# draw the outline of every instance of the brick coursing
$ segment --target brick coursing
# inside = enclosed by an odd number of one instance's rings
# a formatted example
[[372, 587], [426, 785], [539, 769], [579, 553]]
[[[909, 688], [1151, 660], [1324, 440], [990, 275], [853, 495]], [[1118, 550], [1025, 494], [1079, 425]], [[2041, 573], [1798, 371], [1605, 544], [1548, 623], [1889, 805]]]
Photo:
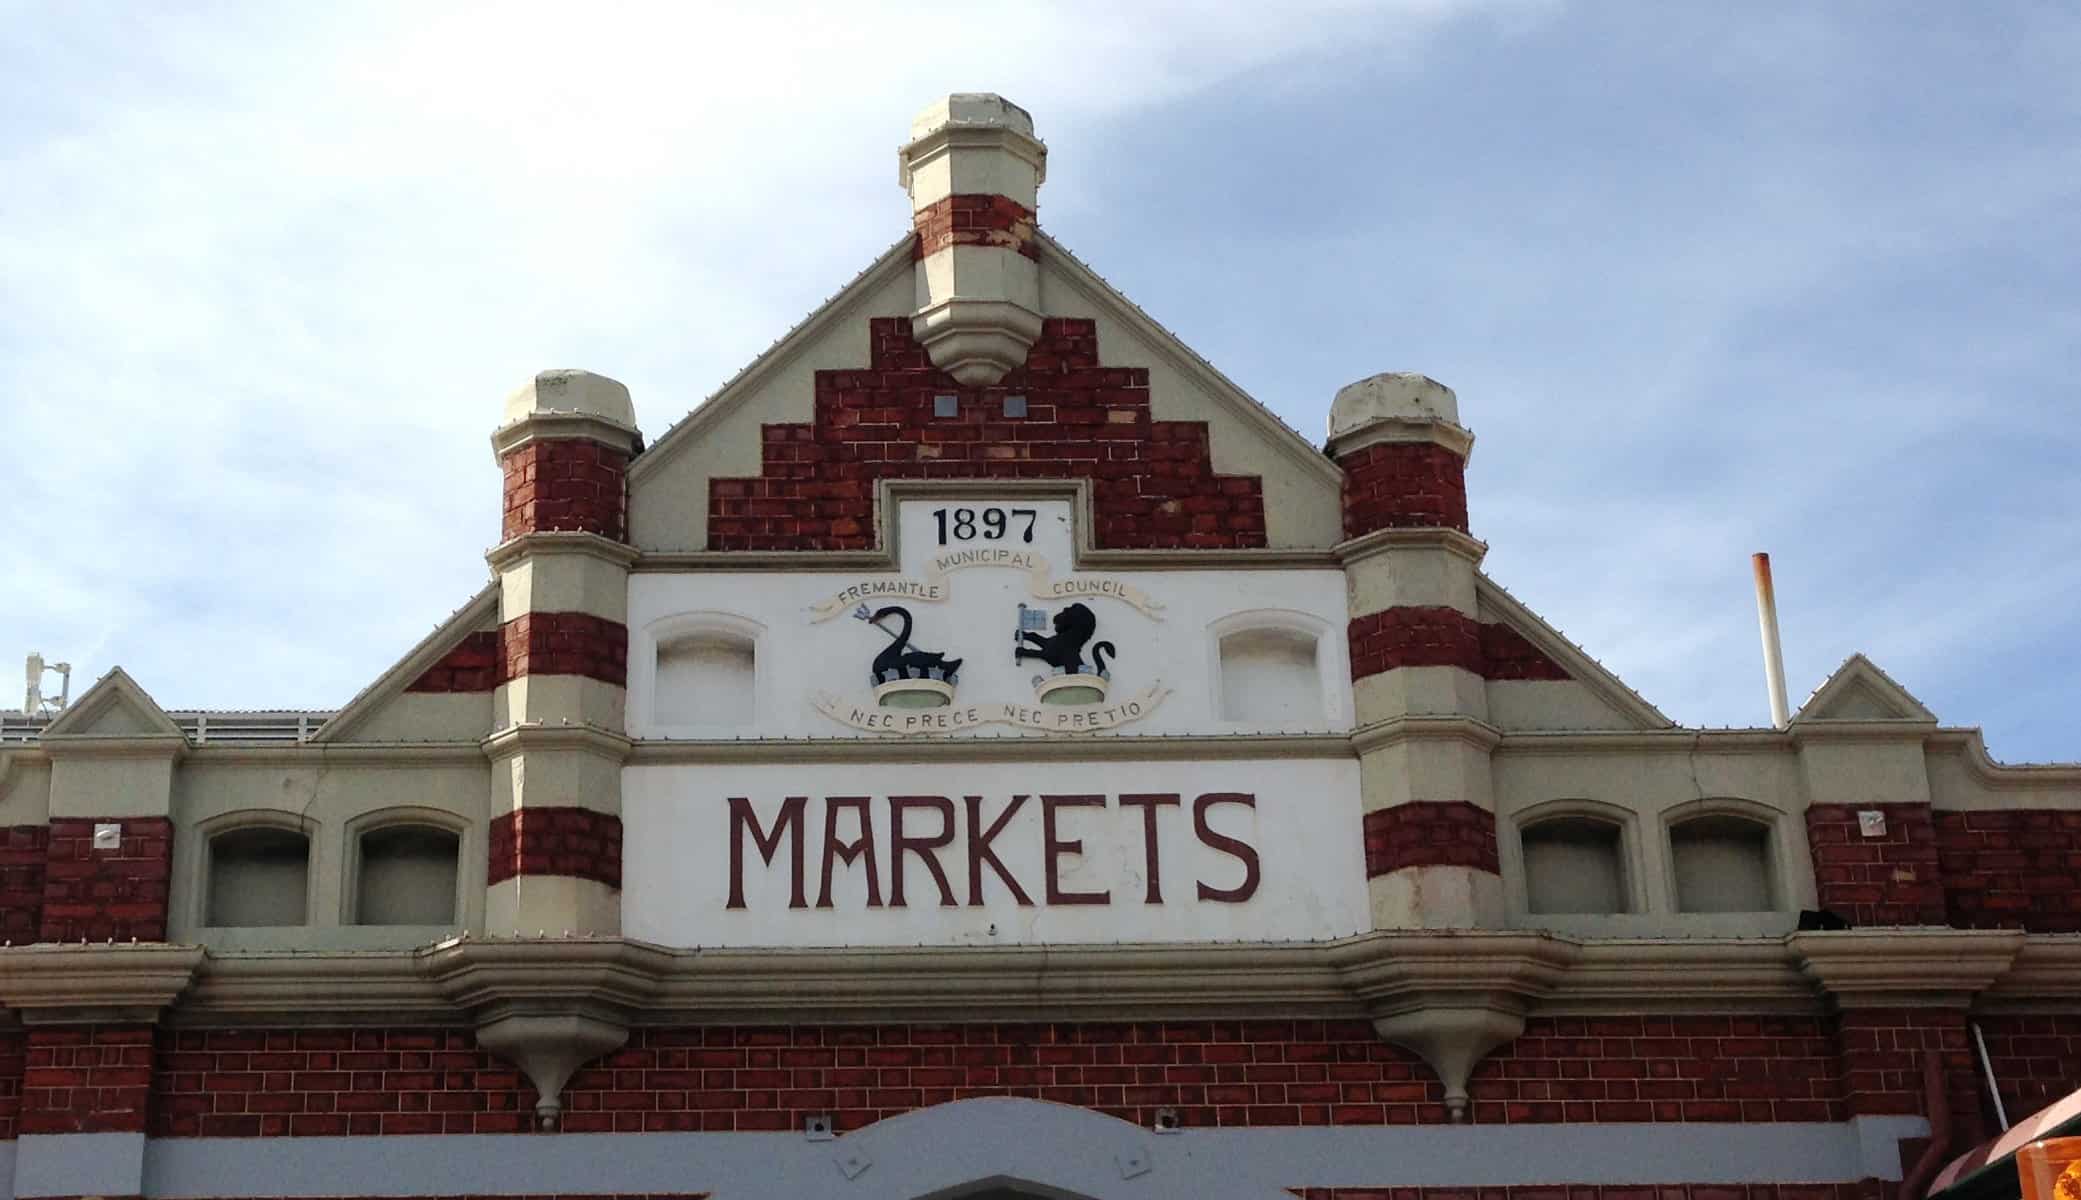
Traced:
[[618, 686], [626, 686], [628, 633], [624, 624], [582, 612], [537, 612], [521, 614], [501, 625], [499, 633], [503, 655], [500, 682], [530, 675], [580, 675]]
[[[1806, 823], [1820, 905], [1859, 926], [1940, 925], [1946, 924], [1946, 901], [1940, 871], [1935, 827], [1928, 804], [1815, 804], [1806, 811]], [[1875, 808], [1886, 815], [1886, 833], [1880, 837], [1863, 837], [1856, 814]]]
[[1368, 879], [1409, 867], [1451, 865], [1472, 867], [1492, 873], [1499, 873], [1495, 815], [1466, 801], [1414, 801], [1367, 813], [1362, 821], [1366, 867]]
[[2081, 1088], [2081, 1014], [2013, 1015], [1990, 1014], [1976, 1017], [2009, 1119], [2014, 1122]]
[[34, 943], [40, 935], [49, 831], [46, 825], [0, 828], [0, 945]]
[[2007, 810], [1984, 812], [1940, 812], [1935, 814], [1937, 849], [1950, 924], [1966, 928], [2010, 927], [2037, 933], [2081, 933], [2081, 841], [2081, 811]]
[[1939, 1052], [1961, 1145], [1969, 1145], [1985, 1137], [1980, 1116], [1978, 1069], [1968, 1038], [1965, 1012], [1960, 1010], [1873, 1008], [1845, 1010], [1836, 1017], [1836, 1035], [1847, 1115], [1925, 1115], [1923, 1060], [1927, 1051]]
[[505, 660], [501, 633], [498, 629], [472, 632], [409, 685], [405, 691], [416, 693], [472, 693], [493, 691], [504, 679]]
[[1353, 681], [1399, 667], [1456, 666], [1490, 680], [1568, 680], [1571, 676], [1513, 628], [1499, 623], [1482, 623], [1450, 606], [1398, 606], [1353, 618], [1346, 626]]
[[23, 1135], [145, 1131], [152, 1097], [155, 1028], [148, 1026], [103, 1025], [33, 1028], [27, 1032], [18, 1129]]
[[20, 1030], [0, 1030], [0, 1141], [12, 1140], [17, 1136], [19, 1120], [22, 1109], [22, 1091], [26, 1060], [27, 1034]]
[[590, 879], [617, 889], [621, 886], [622, 823], [620, 817], [574, 806], [520, 809], [492, 820], [488, 831], [489, 857], [487, 886], [521, 875], [549, 875]]
[[1387, 528], [1446, 527], [1466, 532], [1469, 528], [1464, 458], [1448, 448], [1430, 443], [1390, 443], [1372, 445], [1337, 458], [1345, 473], [1342, 501], [1346, 537], [1353, 537]]
[[[1380, 1039], [1366, 1021], [1296, 1021], [637, 1028], [625, 1047], [577, 1071], [564, 1092], [565, 1131], [790, 1131], [811, 1114], [831, 1113], [843, 1131], [923, 1107], [979, 1096], [1017, 1096], [1077, 1105], [1147, 1126], [1159, 1107], [1174, 1108], [1186, 1126], [1443, 1124], [1448, 1120], [1441, 1086], [1417, 1057]], [[170, 1031], [161, 1038], [151, 1132], [158, 1137], [521, 1132], [529, 1127], [535, 1097], [522, 1075], [459, 1030], [248, 1030]], [[1684, 1016], [1531, 1019], [1524, 1036], [1481, 1064], [1469, 1082], [1476, 1123], [1841, 1120], [1845, 1111], [1827, 1024], [1817, 1017]]]
[[508, 540], [529, 533], [552, 531], [591, 532], [618, 542], [625, 539], [627, 453], [583, 438], [535, 439], [501, 457], [505, 493], [501, 537]]
[[[171, 820], [161, 817], [55, 819], [49, 825], [39, 935], [44, 942], [163, 941], [166, 935], [173, 828]], [[95, 850], [92, 844], [93, 826], [111, 821], [121, 827], [120, 845], [116, 850]]]
[[[1266, 546], [1262, 483], [1258, 477], [1215, 474], [1205, 422], [1152, 420], [1147, 368], [1101, 367], [1094, 321], [1049, 318], [1024, 364], [990, 388], [966, 388], [935, 368], [904, 317], [871, 319], [869, 368], [816, 372], [814, 422], [765, 425], [759, 477], [710, 479], [707, 547], [713, 550], [855, 550], [875, 544], [874, 491], [880, 479], [1087, 479], [1092, 481], [1096, 545], [1105, 548], [1241, 548]], [[1007, 419], [1003, 402], [1011, 394], [1027, 397], [1027, 417]], [[934, 396], [957, 395], [957, 416], [934, 417]]]
[[1525, 1034], [1482, 1062], [1468, 1082], [1475, 1123], [1614, 1122], [1769, 1122], [1842, 1120], [1845, 1110], [1830, 1029], [1823, 1018], [1802, 1016], [1685, 1015], [1535, 1018], [1527, 1022]]
[[913, 259], [917, 260], [957, 245], [989, 246], [1013, 250], [1028, 258], [1039, 259], [1038, 249], [1033, 240], [1037, 221], [1034, 211], [1005, 196], [992, 194], [958, 194], [945, 197], [914, 214]]

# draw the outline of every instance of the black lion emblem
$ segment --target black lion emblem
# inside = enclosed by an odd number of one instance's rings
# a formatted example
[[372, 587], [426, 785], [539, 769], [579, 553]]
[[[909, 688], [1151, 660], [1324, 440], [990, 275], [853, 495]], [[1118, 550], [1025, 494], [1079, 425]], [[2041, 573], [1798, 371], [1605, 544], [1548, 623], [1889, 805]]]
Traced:
[[[1085, 647], [1095, 633], [1096, 617], [1089, 607], [1081, 603], [1071, 603], [1054, 615], [1052, 622], [1055, 634], [1046, 635], [1027, 630], [1019, 632], [1019, 643], [1015, 648], [1015, 663], [1029, 658], [1038, 658], [1067, 674], [1084, 674], [1083, 656]], [[1118, 655], [1111, 642], [1102, 641], [1091, 646], [1092, 673], [1104, 674], [1107, 669], [1107, 657]]]

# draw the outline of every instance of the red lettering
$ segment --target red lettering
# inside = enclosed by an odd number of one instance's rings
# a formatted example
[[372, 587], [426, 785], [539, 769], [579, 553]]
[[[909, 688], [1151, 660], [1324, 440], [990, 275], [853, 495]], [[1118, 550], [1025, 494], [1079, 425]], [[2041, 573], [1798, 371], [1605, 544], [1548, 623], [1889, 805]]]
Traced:
[[1236, 903], [1245, 902], [1253, 896], [1260, 883], [1260, 865], [1257, 851], [1245, 842], [1213, 831], [1207, 823], [1207, 811], [1216, 804], [1239, 804], [1254, 809], [1254, 795], [1241, 793], [1212, 793], [1199, 796], [1194, 802], [1194, 823], [1196, 835], [1202, 843], [1238, 859], [1244, 865], [1244, 880], [1238, 887], [1231, 889], [1212, 888], [1202, 880], [1197, 886], [1198, 899]]
[[[826, 797], [825, 835], [822, 859], [820, 892], [816, 908], [832, 908], [831, 889], [834, 872], [834, 859], [848, 866], [864, 855], [867, 890], [866, 908], [882, 907], [882, 901], [868, 797]], [[838, 814], [843, 807], [853, 809], [858, 815], [860, 834], [851, 843], [840, 843], [837, 832]]]
[[1182, 802], [1179, 793], [1164, 794], [1124, 794], [1119, 797], [1120, 807], [1141, 807], [1143, 811], [1145, 854], [1145, 904], [1161, 904], [1158, 829], [1158, 808], [1165, 806], [1177, 806]]
[[[892, 844], [890, 907], [906, 907], [904, 884], [905, 855], [915, 852], [923, 861], [939, 891], [941, 907], [952, 907], [958, 904], [936, 854], [936, 850], [951, 843], [955, 834], [955, 813], [953, 804], [948, 798], [937, 796], [891, 796], [890, 800]], [[941, 833], [931, 838], [910, 836], [904, 832], [904, 813], [912, 808], [937, 810], [941, 818]]]
[[968, 823], [967, 850], [969, 881], [969, 907], [983, 906], [981, 872], [983, 863], [987, 861], [1004, 885], [1009, 888], [1018, 906], [1031, 906], [1033, 902], [990, 848], [991, 843], [1028, 798], [1021, 793], [1012, 797], [1009, 805], [986, 830], [982, 829], [980, 811], [983, 797], [974, 795], [964, 796]]
[[1101, 795], [1042, 795], [1044, 836], [1045, 886], [1046, 902], [1051, 905], [1072, 905], [1105, 904], [1109, 902], [1109, 892], [1070, 892], [1059, 887], [1058, 866], [1059, 856], [1064, 853], [1082, 854], [1082, 840], [1058, 839], [1056, 821], [1057, 808], [1072, 807], [1106, 807], [1106, 798]]
[[805, 908], [804, 881], [804, 851], [802, 831], [806, 797], [796, 796], [784, 800], [771, 832], [763, 830], [748, 797], [730, 797], [730, 890], [726, 909], [745, 909], [743, 874], [744, 862], [742, 834], [748, 830], [765, 863], [771, 866], [783, 835], [791, 835], [791, 909]]

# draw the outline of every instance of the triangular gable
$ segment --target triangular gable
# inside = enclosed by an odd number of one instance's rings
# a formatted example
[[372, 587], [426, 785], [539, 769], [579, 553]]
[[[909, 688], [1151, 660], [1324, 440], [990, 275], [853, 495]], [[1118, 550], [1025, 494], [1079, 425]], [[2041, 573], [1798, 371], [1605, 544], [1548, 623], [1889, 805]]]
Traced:
[[349, 733], [407, 690], [419, 678], [472, 634], [496, 626], [499, 602], [498, 585], [490, 583], [324, 723], [309, 739], [313, 743], [346, 741]]
[[[911, 238], [907, 236], [652, 444], [630, 465], [630, 539], [647, 554], [709, 550], [709, 481], [760, 477], [766, 426], [803, 424], [814, 421], [817, 372], [870, 370], [870, 324], [874, 318], [907, 318], [915, 304]], [[1095, 321], [1102, 365], [1148, 369], [1152, 420], [1205, 422], [1215, 473], [1261, 477], [1271, 546], [1326, 548], [1342, 540], [1341, 473], [1319, 448], [1290, 428], [1044, 233], [1034, 240], [1041, 267], [1041, 299], [1047, 318]]]
[[1795, 720], [1899, 721], [1933, 723], [1937, 721], [1935, 714], [1863, 654], [1858, 652], [1846, 660], [1813, 692], [1794, 716]]
[[1658, 729], [1674, 727], [1673, 721], [1614, 674], [1485, 574], [1478, 574], [1476, 584], [1477, 601], [1484, 618], [1508, 627], [1566, 671], [1568, 676], [1638, 729]]
[[173, 738], [185, 740], [185, 735], [167, 713], [119, 666], [113, 668], [41, 731], [41, 741], [72, 736], [104, 738]]

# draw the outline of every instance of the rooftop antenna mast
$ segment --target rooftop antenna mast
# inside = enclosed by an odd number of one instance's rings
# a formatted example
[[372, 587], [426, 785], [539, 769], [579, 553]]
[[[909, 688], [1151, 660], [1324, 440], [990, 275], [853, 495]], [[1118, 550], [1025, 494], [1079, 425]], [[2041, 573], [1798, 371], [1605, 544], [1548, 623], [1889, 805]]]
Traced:
[[[23, 711], [30, 716], [45, 715], [64, 709], [69, 702], [71, 664], [63, 662], [47, 664], [40, 653], [33, 652], [28, 655], [26, 663], [27, 686]], [[61, 678], [61, 693], [54, 703], [42, 693], [42, 683], [45, 672], [57, 672]]]

